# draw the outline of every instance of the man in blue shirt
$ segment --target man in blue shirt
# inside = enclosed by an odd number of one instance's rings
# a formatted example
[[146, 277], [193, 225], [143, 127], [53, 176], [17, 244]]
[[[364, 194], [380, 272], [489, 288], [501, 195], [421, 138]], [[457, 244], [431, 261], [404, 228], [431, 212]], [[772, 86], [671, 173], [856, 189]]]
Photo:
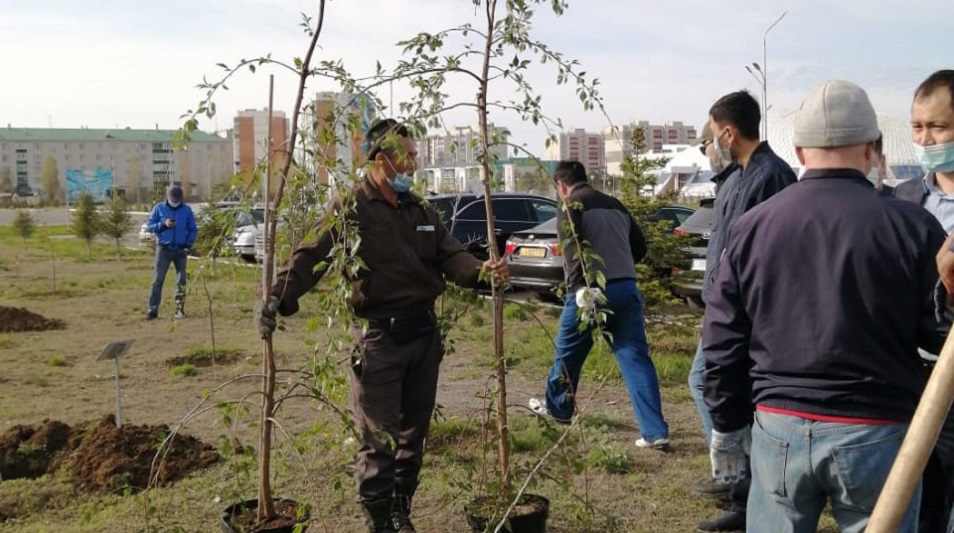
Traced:
[[[900, 198], [920, 204], [936, 218], [949, 235], [954, 231], [954, 70], [941, 70], [932, 74], [917, 88], [911, 109], [912, 139], [920, 163], [928, 171], [924, 179], [912, 179], [896, 187], [894, 194]], [[918, 531], [927, 532], [946, 532], [954, 528], [954, 516], [949, 517], [954, 498], [954, 414], [948, 414], [923, 479], [923, 494]], [[921, 350], [921, 355], [930, 368], [938, 356]]]
[[175, 300], [176, 304], [175, 319], [185, 318], [184, 308], [186, 283], [186, 272], [188, 253], [193, 245], [197, 236], [197, 225], [191, 208], [183, 202], [183, 191], [180, 185], [172, 185], [167, 192], [167, 199], [154, 207], [148, 221], [148, 231], [156, 234], [156, 249], [154, 274], [146, 317], [148, 321], [157, 318], [163, 285], [170, 263], [175, 266], [176, 276], [176, 285]]
[[[712, 136], [712, 143], [707, 149], [715, 167], [723, 167], [715, 179], [717, 187], [714, 222], [707, 249], [707, 259], [702, 297], [705, 304], [718, 273], [719, 261], [725, 247], [727, 236], [735, 222], [747, 211], [798, 180], [790, 165], [775, 154], [766, 141], [758, 139], [761, 117], [758, 103], [747, 91], [737, 91], [724, 96], [713, 104], [710, 110], [709, 126]], [[746, 504], [748, 493], [748, 480], [733, 485], [730, 492], [732, 507], [721, 517], [698, 524], [699, 531], [740, 531], [745, 528]], [[698, 407], [708, 445], [711, 438], [712, 421], [703, 397], [703, 384], [704, 354], [700, 343], [694, 359], [689, 378], [690, 391]], [[718, 492], [720, 484], [697, 486], [697, 492], [708, 493]]]

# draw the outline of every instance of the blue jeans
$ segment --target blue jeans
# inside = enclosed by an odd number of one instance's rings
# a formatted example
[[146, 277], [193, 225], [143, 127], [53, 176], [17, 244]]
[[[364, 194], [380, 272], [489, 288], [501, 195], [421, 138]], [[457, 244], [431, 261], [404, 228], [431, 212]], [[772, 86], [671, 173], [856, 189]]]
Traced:
[[[609, 335], [605, 338], [611, 346], [621, 371], [643, 438], [649, 441], [669, 437], [669, 428], [662, 415], [658, 379], [654, 365], [650, 358], [645, 334], [642, 301], [634, 280], [615, 280], [607, 283], [604, 292], [607, 299], [605, 306], [609, 312], [605, 329]], [[575, 411], [575, 396], [582, 367], [593, 344], [592, 325], [581, 329], [575, 294], [566, 294], [555, 348], [554, 363], [549, 375], [546, 388], [546, 404], [551, 414], [558, 419], [570, 419]]]
[[162, 288], [170, 263], [174, 265], [176, 273], [176, 287], [175, 298], [177, 309], [183, 307], [186, 291], [186, 270], [188, 255], [184, 249], [165, 248], [157, 245], [156, 251], [154, 273], [148, 307], [148, 313], [156, 316], [161, 299]]
[[[833, 515], [843, 533], [859, 533], [865, 528], [907, 430], [908, 424], [873, 425], [818, 422], [797, 417], [756, 411], [752, 434], [752, 450], [751, 463], [753, 476], [748, 502], [747, 532], [765, 531], [765, 524], [771, 524], [773, 533], [814, 533], [826, 501], [830, 498]], [[916, 533], [921, 489], [919, 483], [898, 531], [904, 533]]]
[[712, 422], [711, 416], [707, 405], [704, 399], [704, 384], [703, 380], [705, 364], [705, 360], [700, 339], [691, 367], [688, 378], [689, 389], [692, 397], [696, 404], [701, 420], [707, 447], [711, 444]]

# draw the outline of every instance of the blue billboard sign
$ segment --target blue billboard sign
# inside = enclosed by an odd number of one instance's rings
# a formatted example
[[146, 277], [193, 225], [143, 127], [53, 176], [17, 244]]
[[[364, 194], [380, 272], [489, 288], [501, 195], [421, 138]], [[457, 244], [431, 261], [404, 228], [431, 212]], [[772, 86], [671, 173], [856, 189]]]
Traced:
[[78, 199], [81, 192], [86, 191], [92, 196], [95, 202], [105, 202], [109, 200], [112, 193], [113, 181], [112, 169], [99, 168], [92, 170], [73, 168], [66, 169], [67, 195], [68, 203], [75, 203]]

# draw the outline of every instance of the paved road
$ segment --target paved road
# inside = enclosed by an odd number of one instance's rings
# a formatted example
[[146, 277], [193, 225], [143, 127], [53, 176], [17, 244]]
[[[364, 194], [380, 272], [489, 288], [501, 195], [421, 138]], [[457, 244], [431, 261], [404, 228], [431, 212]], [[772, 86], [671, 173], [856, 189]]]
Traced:
[[[33, 216], [36, 221], [40, 225], [67, 225], [69, 222], [69, 213], [66, 207], [57, 207], [55, 208], [26, 208]], [[14, 209], [4, 208], [0, 210], [0, 226], [10, 226], [15, 218], [20, 209]], [[146, 220], [148, 213], [133, 212], [131, 215], [137, 230], [139, 225]]]

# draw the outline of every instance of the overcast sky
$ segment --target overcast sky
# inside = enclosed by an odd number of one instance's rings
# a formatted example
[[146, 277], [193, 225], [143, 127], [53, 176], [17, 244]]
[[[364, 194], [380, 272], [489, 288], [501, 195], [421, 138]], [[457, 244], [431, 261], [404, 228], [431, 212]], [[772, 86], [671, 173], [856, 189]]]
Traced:
[[[743, 66], [762, 59], [763, 31], [784, 12], [788, 14], [768, 35], [769, 103], [779, 109], [797, 107], [805, 92], [832, 76], [850, 80], [867, 89], [876, 109], [907, 121], [912, 91], [931, 71], [954, 67], [950, 21], [954, 19], [954, 4], [949, 0], [737, 0], [733, 2], [684, 0], [572, 0], [564, 17], [556, 17], [540, 5], [532, 36], [580, 63], [589, 76], [599, 77], [605, 108], [615, 125], [638, 119], [660, 122], [677, 119], [701, 127], [711, 103], [725, 93], [745, 87], [760, 97], [761, 87]], [[301, 12], [315, 13], [316, 0], [1, 0], [0, 5], [0, 127], [114, 128], [118, 127], [174, 129], [181, 125], [180, 115], [197, 104], [203, 93], [194, 87], [206, 76], [214, 80], [222, 71], [214, 65], [267, 54], [288, 61], [303, 54], [308, 40], [299, 26]], [[395, 43], [420, 31], [435, 32], [461, 23], [481, 24], [471, 0], [329, 0], [318, 60], [341, 60], [353, 74], [371, 75], [378, 60], [386, 69], [402, 57]], [[599, 112], [584, 113], [572, 88], [557, 85], [550, 65], [534, 65], [533, 81], [548, 114], [562, 119], [564, 126], [600, 130], [609, 125]], [[200, 126], [205, 131], [228, 129], [237, 110], [267, 106], [267, 75], [240, 75], [217, 100], [219, 117]], [[514, 131], [515, 139], [542, 156], [545, 131], [521, 123], [513, 116], [497, 116], [491, 120]], [[296, 80], [282, 73], [276, 77], [276, 109], [291, 112]], [[450, 86], [453, 101], [472, 99], [476, 88], [460, 82]], [[384, 101], [397, 103], [411, 93], [397, 82], [392, 90], [378, 93]], [[448, 125], [474, 124], [474, 114], [462, 111], [447, 118]], [[326, 82], [312, 81], [309, 92], [338, 89]], [[501, 86], [490, 98], [508, 99], [513, 91]]]

